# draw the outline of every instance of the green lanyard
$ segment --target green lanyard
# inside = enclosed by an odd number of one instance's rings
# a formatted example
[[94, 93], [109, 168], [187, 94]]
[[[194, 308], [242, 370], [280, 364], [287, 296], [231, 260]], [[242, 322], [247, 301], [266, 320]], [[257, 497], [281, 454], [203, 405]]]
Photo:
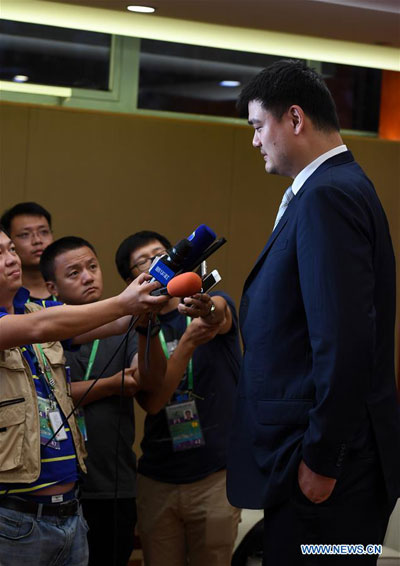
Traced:
[[[188, 381], [188, 391], [191, 392], [193, 391], [193, 362], [192, 357], [189, 361], [187, 369]], [[159, 333], [160, 341], [165, 355], [168, 360], [169, 358], [169, 354], [164, 334], [162, 330], [162, 328]], [[188, 327], [191, 321], [190, 317], [186, 316], [186, 326]]]
[[[45, 375], [48, 383], [52, 391], [54, 391], [55, 384], [48, 361], [40, 344], [37, 344], [37, 347], [40, 353], [43, 365]], [[99, 343], [99, 339], [97, 339], [93, 342], [88, 364], [84, 378], [85, 382], [89, 378], [96, 356], [98, 348]]]
[[97, 339], [93, 341], [93, 342], [90, 355], [89, 360], [86, 371], [84, 377], [84, 381], [88, 380], [89, 376], [90, 376], [97, 352], [99, 343], [99, 339]]
[[41, 345], [40, 344], [36, 344], [37, 347], [39, 351], [42, 361], [44, 372], [45, 377], [48, 384], [52, 393], [54, 392], [55, 386], [55, 382], [51, 372], [51, 369], [47, 359], [45, 355]]

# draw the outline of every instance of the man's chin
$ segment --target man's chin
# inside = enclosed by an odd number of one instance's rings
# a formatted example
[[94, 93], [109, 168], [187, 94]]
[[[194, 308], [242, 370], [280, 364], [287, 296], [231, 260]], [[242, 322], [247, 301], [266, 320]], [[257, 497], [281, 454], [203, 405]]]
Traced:
[[265, 171], [269, 174], [279, 174], [279, 173], [276, 168], [273, 164], [266, 163], [265, 166]]
[[11, 290], [16, 293], [23, 285], [22, 280], [22, 278], [20, 278], [16, 280], [10, 285], [10, 290]]
[[29, 259], [29, 261], [23, 261], [22, 259], [22, 268], [25, 270], [34, 270], [39, 269], [40, 261], [40, 256], [38, 257], [34, 257]]
[[101, 295], [102, 294], [93, 292], [94, 293], [86, 293], [77, 297], [65, 297], [63, 298], [61, 297], [58, 299], [65, 303], [71, 305], [81, 305], [90, 304], [99, 301], [101, 297]]

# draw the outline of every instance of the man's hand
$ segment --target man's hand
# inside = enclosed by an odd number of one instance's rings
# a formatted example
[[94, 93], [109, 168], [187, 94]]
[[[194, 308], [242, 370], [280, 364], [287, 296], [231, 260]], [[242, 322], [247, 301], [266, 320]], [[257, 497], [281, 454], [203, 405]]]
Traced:
[[195, 348], [212, 340], [218, 333], [219, 328], [219, 324], [213, 325], [207, 324], [203, 319], [199, 317], [192, 320], [192, 321], [187, 328], [184, 334], [184, 338]]
[[169, 296], [151, 296], [150, 292], [160, 287], [160, 283], [156, 282], [150, 283], [151, 277], [148, 273], [143, 273], [136, 278], [119, 296], [118, 298], [123, 310], [124, 314], [139, 315], [145, 314], [150, 312], [155, 313], [161, 310], [164, 305], [169, 300]]
[[214, 338], [219, 331], [220, 325], [209, 325], [200, 317], [192, 320], [187, 327], [176, 348], [167, 361], [167, 369], [162, 386], [150, 392], [139, 391], [136, 398], [143, 408], [150, 414], [157, 414], [168, 402], [181, 381], [184, 375], [190, 360], [197, 347], [208, 342]]
[[317, 504], [323, 502], [329, 498], [335, 486], [337, 479], [321, 475], [314, 472], [307, 466], [303, 460], [302, 460], [299, 467], [298, 474], [298, 480], [299, 486], [304, 496], [312, 502]]
[[194, 318], [199, 317], [209, 326], [217, 330], [213, 337], [217, 334], [225, 334], [232, 328], [232, 314], [228, 306], [226, 301], [223, 297], [216, 295], [212, 297], [204, 293], [199, 293], [184, 299], [184, 305], [180, 304], [178, 307], [179, 312]]
[[211, 297], [207, 294], [203, 293], [198, 293], [192, 296], [184, 298], [184, 304], [179, 304], [178, 309], [180, 313], [191, 317], [192, 318], [202, 317], [205, 318], [210, 314], [212, 303]]
[[[99, 379], [93, 386], [94, 379], [83, 381], [71, 382], [71, 393], [75, 406], [78, 402], [80, 406], [84, 406], [98, 400], [117, 395], [121, 395], [122, 371], [121, 371], [110, 377]], [[139, 388], [138, 381], [139, 377], [137, 367], [130, 367], [125, 369], [123, 396], [128, 397], [133, 397]]]
[[[136, 378], [137, 368], [127, 367], [129, 368], [125, 368], [124, 374], [124, 378], [123, 397], [133, 397], [136, 393], [139, 387], [138, 383]], [[113, 393], [115, 395], [121, 395], [122, 389], [122, 370], [116, 374], [108, 378], [112, 387]]]

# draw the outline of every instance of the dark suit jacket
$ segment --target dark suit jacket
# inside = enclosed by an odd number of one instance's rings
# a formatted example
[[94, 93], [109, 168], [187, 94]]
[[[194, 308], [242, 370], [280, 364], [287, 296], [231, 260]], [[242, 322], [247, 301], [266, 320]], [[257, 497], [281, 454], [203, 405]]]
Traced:
[[290, 496], [301, 458], [317, 473], [339, 479], [344, 463], [372, 449], [380, 463], [388, 491], [393, 498], [400, 494], [400, 427], [396, 403], [394, 367], [395, 277], [394, 256], [386, 218], [374, 187], [347, 150], [326, 161], [310, 176], [294, 198], [267, 242], [245, 284], [241, 303], [240, 316], [244, 353], [228, 463], [228, 495], [231, 503], [239, 507], [264, 508], [280, 503]]

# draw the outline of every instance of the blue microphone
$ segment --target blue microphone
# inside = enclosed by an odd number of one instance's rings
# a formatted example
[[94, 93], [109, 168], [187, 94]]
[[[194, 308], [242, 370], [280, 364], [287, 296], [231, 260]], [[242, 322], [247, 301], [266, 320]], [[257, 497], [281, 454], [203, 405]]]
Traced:
[[204, 224], [200, 224], [194, 231], [187, 239], [192, 244], [191, 250], [182, 263], [181, 268], [184, 271], [190, 267], [203, 253], [216, 239], [216, 234], [211, 228]]
[[216, 235], [213, 230], [204, 224], [202, 224], [196, 228], [192, 234], [177, 243], [174, 247], [169, 249], [164, 255], [156, 258], [150, 267], [149, 272], [155, 280], [159, 281], [163, 286], [167, 286], [169, 281], [178, 273], [193, 270], [192, 264], [197, 264], [199, 258], [201, 258], [212, 242], [216, 239]]
[[170, 248], [164, 255], [155, 258], [149, 270], [150, 275], [152, 275], [153, 279], [159, 281], [163, 286], [167, 286], [168, 283], [181, 268], [182, 263], [191, 251], [192, 245], [186, 238], [177, 243], [174, 247]]

